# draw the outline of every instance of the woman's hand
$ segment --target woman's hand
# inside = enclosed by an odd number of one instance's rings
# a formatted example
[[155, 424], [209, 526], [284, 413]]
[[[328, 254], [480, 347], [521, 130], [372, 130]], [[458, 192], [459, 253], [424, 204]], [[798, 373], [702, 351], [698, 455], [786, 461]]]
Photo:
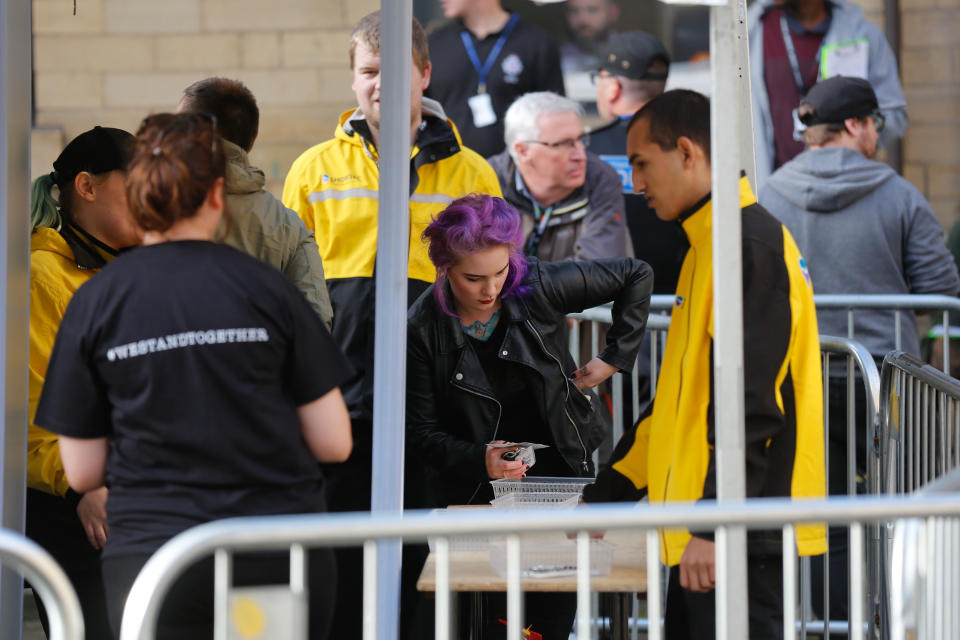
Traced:
[[[491, 479], [496, 479], [517, 478], [524, 477], [528, 466], [522, 462], [517, 460], [505, 460], [501, 457], [504, 452], [511, 449], [499, 447], [495, 447], [488, 445], [486, 452], [486, 467], [488, 475]], [[493, 443], [501, 443], [505, 441], [496, 441]]]
[[77, 513], [91, 545], [96, 549], [102, 549], [107, 537], [108, 530], [105, 506], [109, 490], [105, 487], [101, 487], [84, 493], [77, 506]]
[[581, 368], [576, 370], [571, 378], [576, 386], [580, 389], [595, 387], [616, 373], [618, 369], [602, 360], [596, 357]]

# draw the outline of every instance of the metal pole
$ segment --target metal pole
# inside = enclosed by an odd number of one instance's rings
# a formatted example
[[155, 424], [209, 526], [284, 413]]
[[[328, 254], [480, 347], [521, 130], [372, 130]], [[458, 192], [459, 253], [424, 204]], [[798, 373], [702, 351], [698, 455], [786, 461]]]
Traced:
[[[0, 381], [4, 402], [2, 437], [0, 441], [0, 526], [18, 532], [24, 532], [24, 510], [26, 467], [27, 396], [27, 357], [29, 333], [29, 231], [28, 227], [29, 157], [32, 64], [30, 2], [0, 0], [0, 303], [5, 311], [0, 317], [0, 348], [4, 365], [0, 371]], [[23, 584], [20, 574], [4, 567], [0, 572], [0, 639], [19, 639], [21, 632]]]
[[[401, 514], [403, 507], [405, 431], [405, 373], [408, 245], [409, 236], [410, 102], [412, 67], [412, 0], [381, 0], [381, 95], [382, 99], [379, 159], [380, 168], [375, 310], [376, 316], [375, 344], [373, 435], [372, 512]], [[377, 638], [394, 640], [397, 636], [399, 623], [401, 548], [399, 539], [378, 542], [377, 614]]]
[[[745, 36], [746, 0], [732, 0], [725, 5], [710, 7], [710, 42], [712, 81], [714, 94], [711, 103], [711, 133], [714, 342], [714, 390], [718, 502], [742, 502], [745, 497], [742, 269], [741, 215], [738, 183], [744, 132], [743, 113], [750, 111], [750, 102], [743, 103], [743, 80], [749, 77]], [[740, 525], [719, 528], [716, 537], [716, 630], [718, 639], [738, 640], [747, 637], [746, 530]], [[738, 158], [738, 163], [730, 163], [729, 158]]]

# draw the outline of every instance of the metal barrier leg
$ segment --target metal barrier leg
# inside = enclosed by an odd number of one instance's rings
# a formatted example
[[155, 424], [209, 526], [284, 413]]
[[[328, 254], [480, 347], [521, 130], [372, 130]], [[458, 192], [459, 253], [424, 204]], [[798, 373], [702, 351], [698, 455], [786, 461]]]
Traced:
[[377, 600], [377, 577], [378, 553], [377, 540], [366, 540], [363, 546], [363, 596], [364, 600], [363, 613], [363, 640], [376, 640], [378, 627], [376, 604]]
[[507, 539], [507, 640], [522, 640], [523, 604], [520, 576], [520, 562], [521, 558], [520, 545], [520, 538], [516, 535], [509, 535]]
[[436, 540], [436, 580], [435, 603], [435, 640], [450, 640], [452, 625], [451, 615], [452, 607], [452, 601], [450, 589], [450, 571], [449, 538], [443, 537]]
[[794, 526], [786, 524], [783, 528], [782, 544], [783, 548], [783, 593], [784, 611], [783, 615], [784, 635], [784, 640], [789, 640], [796, 637], [797, 573], [797, 566], [795, 536]]
[[591, 567], [590, 560], [590, 538], [588, 532], [579, 532], [577, 536], [577, 640], [591, 640], [591, 605], [590, 576]]
[[648, 640], [662, 640], [662, 628], [661, 624], [662, 612], [662, 600], [659, 541], [659, 533], [655, 530], [648, 530], [646, 536], [647, 584], [647, 609], [648, 629], [647, 636]]

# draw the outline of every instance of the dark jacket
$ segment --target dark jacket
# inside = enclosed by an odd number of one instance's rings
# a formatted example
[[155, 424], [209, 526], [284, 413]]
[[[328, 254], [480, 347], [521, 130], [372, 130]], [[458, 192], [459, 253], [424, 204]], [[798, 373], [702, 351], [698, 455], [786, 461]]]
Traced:
[[[605, 436], [607, 420], [602, 416], [607, 410], [592, 391], [579, 391], [568, 378], [577, 367], [568, 349], [565, 315], [613, 301], [613, 323], [606, 335], [606, 347], [598, 356], [622, 371], [631, 371], [644, 333], [653, 283], [652, 269], [642, 261], [631, 258], [547, 263], [530, 257], [525, 284], [531, 289], [524, 297], [512, 296], [503, 299], [501, 322], [508, 322], [499, 357], [529, 366], [532, 375], [538, 375], [545, 391], [539, 407], [552, 431], [554, 445], [577, 476], [593, 475], [591, 454]], [[433, 285], [413, 305], [408, 314], [407, 426], [410, 463], [424, 467], [427, 485], [436, 488], [436, 504], [467, 504], [481, 485], [488, 480], [485, 463], [486, 443], [495, 439], [501, 411], [474, 351], [468, 347], [458, 318], [444, 314], [433, 299]]]
[[[566, 259], [588, 259], [630, 257], [635, 255], [627, 226], [620, 178], [613, 168], [594, 154], [588, 152], [584, 183], [554, 205], [551, 217], [535, 255], [544, 261], [558, 261]], [[504, 151], [488, 160], [497, 175], [504, 199], [521, 213], [525, 238], [529, 236], [534, 226], [533, 203], [525, 192], [518, 189], [516, 165], [508, 152]]]

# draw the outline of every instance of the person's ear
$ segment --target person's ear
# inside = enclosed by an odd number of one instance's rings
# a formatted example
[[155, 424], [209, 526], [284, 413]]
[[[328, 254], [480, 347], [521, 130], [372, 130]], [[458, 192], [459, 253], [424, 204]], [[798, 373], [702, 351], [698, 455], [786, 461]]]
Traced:
[[205, 203], [214, 209], [221, 211], [223, 210], [225, 201], [225, 179], [222, 177], [218, 177], [208, 191]]
[[691, 169], [696, 164], [697, 156], [703, 154], [702, 149], [688, 137], [684, 136], [680, 136], [677, 140], [676, 147], [680, 154], [681, 162], [685, 169]]
[[607, 104], [613, 104], [623, 95], [623, 86], [618, 77], [610, 77], [611, 82], [608, 83], [606, 100], [607, 98]]
[[96, 186], [95, 181], [92, 175], [85, 171], [81, 171], [74, 179], [74, 190], [78, 196], [89, 202], [95, 201], [96, 197]]
[[514, 141], [513, 146], [515, 153], [515, 158], [518, 160], [526, 160], [529, 155], [529, 149], [530, 145], [521, 141]]
[[863, 126], [863, 123], [859, 119], [855, 118], [848, 118], [843, 121], [845, 131], [851, 136], [856, 137]]
[[432, 66], [430, 62], [428, 61], [422, 73], [421, 91], [426, 91], [429, 86], [431, 78]]

